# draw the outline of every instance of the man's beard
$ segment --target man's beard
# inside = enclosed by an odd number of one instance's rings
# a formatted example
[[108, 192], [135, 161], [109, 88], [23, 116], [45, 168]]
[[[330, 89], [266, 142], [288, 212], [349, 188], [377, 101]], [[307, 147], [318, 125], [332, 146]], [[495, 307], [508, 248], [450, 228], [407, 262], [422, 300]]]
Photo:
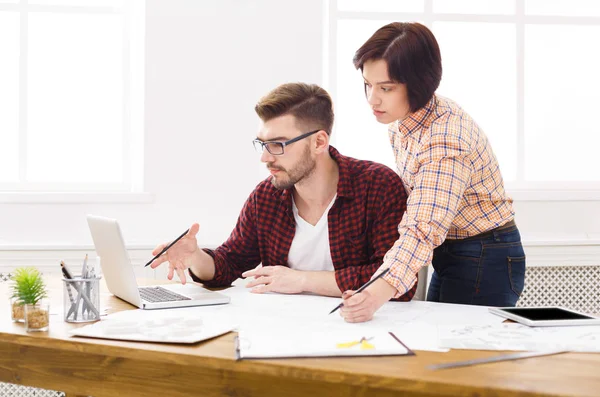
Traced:
[[310, 156], [310, 148], [307, 146], [302, 158], [297, 165], [288, 171], [282, 168], [274, 167], [269, 167], [269, 168], [281, 170], [287, 174], [287, 178], [282, 179], [276, 176], [272, 177], [271, 181], [274, 187], [281, 190], [292, 188], [297, 183], [311, 175], [316, 167], [316, 162]]

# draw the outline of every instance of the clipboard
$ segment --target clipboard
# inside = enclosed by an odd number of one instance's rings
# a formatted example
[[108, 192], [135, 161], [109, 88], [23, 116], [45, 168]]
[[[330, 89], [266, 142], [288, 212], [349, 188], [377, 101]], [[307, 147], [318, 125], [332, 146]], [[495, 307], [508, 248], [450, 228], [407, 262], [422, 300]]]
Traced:
[[356, 330], [341, 332], [330, 331], [300, 332], [289, 333], [278, 335], [269, 334], [259, 331], [241, 329], [235, 339], [236, 360], [252, 359], [295, 358], [340, 357], [389, 356], [414, 356], [415, 352], [408, 348], [393, 332]]

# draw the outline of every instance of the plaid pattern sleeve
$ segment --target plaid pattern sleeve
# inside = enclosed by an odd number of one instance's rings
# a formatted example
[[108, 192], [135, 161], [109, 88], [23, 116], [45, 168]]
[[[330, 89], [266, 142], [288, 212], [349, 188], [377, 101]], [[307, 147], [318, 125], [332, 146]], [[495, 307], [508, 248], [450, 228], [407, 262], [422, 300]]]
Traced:
[[409, 193], [407, 212], [399, 226], [399, 238], [385, 257], [383, 267], [390, 267], [391, 271], [383, 278], [397, 289], [400, 295], [415, 285], [416, 275], [421, 267], [431, 264], [433, 250], [448, 238], [463, 238], [479, 234], [508, 222], [513, 218], [512, 200], [506, 196], [497, 161], [485, 136], [474, 121], [457, 104], [440, 97], [435, 97], [424, 107], [390, 129], [390, 138], [396, 154], [396, 161], [404, 184]]

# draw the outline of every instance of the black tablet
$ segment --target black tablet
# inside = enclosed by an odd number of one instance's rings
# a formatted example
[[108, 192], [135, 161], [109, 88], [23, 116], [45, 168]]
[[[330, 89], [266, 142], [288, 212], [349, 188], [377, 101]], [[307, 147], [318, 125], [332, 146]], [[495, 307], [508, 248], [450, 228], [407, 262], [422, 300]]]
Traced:
[[562, 326], [585, 325], [600, 325], [600, 319], [586, 314], [559, 307], [532, 307], [528, 308], [506, 307], [490, 308], [489, 311], [494, 314], [504, 317], [525, 325], [534, 327], [539, 326]]

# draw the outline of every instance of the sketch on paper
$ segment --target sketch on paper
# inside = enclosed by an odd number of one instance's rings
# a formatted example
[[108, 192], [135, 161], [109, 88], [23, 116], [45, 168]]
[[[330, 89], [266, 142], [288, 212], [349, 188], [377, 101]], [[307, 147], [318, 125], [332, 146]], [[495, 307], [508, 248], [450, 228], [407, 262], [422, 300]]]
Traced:
[[494, 350], [536, 351], [553, 350], [557, 349], [582, 352], [600, 352], [600, 327], [596, 326], [539, 327], [530, 327], [520, 324], [507, 323], [496, 325], [456, 325], [440, 326], [438, 329], [440, 346], [448, 348], [463, 349]]

